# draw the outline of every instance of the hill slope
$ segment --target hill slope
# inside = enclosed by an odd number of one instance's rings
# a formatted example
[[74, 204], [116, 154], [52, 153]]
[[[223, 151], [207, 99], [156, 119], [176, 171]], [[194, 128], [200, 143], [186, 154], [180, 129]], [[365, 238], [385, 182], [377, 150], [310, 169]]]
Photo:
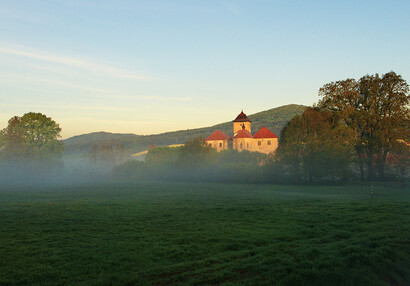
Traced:
[[[96, 132], [72, 137], [64, 140], [66, 154], [89, 152], [94, 145], [111, 144], [119, 144], [124, 146], [132, 152], [137, 152], [147, 150], [148, 146], [152, 143], [157, 146], [175, 144], [180, 144], [191, 138], [202, 136], [204, 138], [208, 136], [214, 131], [218, 129], [232, 136], [232, 122], [230, 121], [209, 127], [187, 130], [176, 131], [153, 135], [118, 134], [103, 132]], [[265, 126], [279, 136], [281, 130], [286, 123], [296, 115], [301, 114], [307, 106], [291, 104], [271, 109], [247, 116], [252, 122], [252, 128], [253, 134], [263, 126]]]

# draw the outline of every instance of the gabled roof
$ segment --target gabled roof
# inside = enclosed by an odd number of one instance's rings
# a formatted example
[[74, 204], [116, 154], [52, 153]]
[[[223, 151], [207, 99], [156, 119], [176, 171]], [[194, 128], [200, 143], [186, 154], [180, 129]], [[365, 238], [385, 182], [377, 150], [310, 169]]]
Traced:
[[233, 138], [235, 139], [238, 138], [251, 138], [253, 137], [251, 133], [248, 131], [244, 129], [240, 130], [239, 130]]
[[264, 126], [252, 137], [257, 138], [278, 138], [278, 136], [271, 131], [266, 127]]
[[220, 140], [229, 140], [230, 138], [227, 134], [219, 130], [217, 130], [210, 135], [210, 136], [205, 139], [205, 141]]
[[242, 110], [241, 112], [236, 118], [233, 122], [251, 122], [247, 117], [245, 113]]

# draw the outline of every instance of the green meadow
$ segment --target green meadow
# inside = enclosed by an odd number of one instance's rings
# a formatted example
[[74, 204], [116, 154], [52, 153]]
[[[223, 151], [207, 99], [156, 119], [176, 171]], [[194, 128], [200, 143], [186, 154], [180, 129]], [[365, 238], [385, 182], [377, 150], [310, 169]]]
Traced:
[[5, 189], [0, 190], [0, 285], [257, 285], [410, 285], [410, 190], [392, 185], [377, 185], [372, 199], [367, 186], [304, 186], [158, 183], [91, 186]]

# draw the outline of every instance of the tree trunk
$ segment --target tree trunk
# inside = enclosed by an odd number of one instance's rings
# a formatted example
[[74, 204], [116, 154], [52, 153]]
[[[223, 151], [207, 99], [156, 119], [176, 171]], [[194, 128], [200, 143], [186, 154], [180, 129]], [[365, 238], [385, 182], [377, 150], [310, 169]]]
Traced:
[[360, 180], [363, 181], [365, 180], [364, 163], [363, 156], [361, 153], [357, 152], [357, 156], [359, 160], [360, 176]]
[[299, 160], [295, 160], [297, 161], [295, 162], [293, 168], [294, 166], [294, 173], [296, 181], [296, 183], [300, 183], [300, 165]]
[[358, 160], [360, 172], [360, 180], [363, 181], [365, 180], [364, 162], [363, 158], [363, 154], [360, 150], [360, 148], [356, 147], [356, 151]]
[[383, 181], [385, 178], [385, 166], [388, 152], [384, 151], [382, 151], [380, 156], [378, 160], [378, 173], [379, 179]]
[[364, 163], [362, 158], [359, 154], [359, 159], [360, 175], [360, 180], [363, 181], [365, 180]]
[[368, 175], [367, 179], [369, 180], [373, 180], [374, 179], [374, 175], [373, 156], [373, 152], [369, 151], [368, 153], [367, 151], [367, 167]]
[[380, 162], [379, 166], [378, 167], [378, 176], [381, 181], [384, 181], [385, 177], [384, 176], [385, 164], [384, 164]]

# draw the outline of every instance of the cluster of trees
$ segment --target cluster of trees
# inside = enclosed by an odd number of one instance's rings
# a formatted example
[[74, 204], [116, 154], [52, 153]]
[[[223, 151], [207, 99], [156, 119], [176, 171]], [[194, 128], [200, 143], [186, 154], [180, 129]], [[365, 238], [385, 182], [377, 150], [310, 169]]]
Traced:
[[301, 116], [297, 116], [287, 123], [281, 134], [277, 156], [278, 162], [298, 181], [310, 181], [328, 178], [346, 180], [358, 173], [361, 180], [386, 180], [386, 170], [389, 169], [389, 177], [405, 177], [408, 171], [409, 163], [410, 122], [409, 99], [409, 86], [401, 76], [392, 71], [381, 76], [377, 74], [364, 76], [358, 80], [348, 79], [327, 84], [322, 87], [319, 92], [321, 99], [315, 106], [306, 110]]

